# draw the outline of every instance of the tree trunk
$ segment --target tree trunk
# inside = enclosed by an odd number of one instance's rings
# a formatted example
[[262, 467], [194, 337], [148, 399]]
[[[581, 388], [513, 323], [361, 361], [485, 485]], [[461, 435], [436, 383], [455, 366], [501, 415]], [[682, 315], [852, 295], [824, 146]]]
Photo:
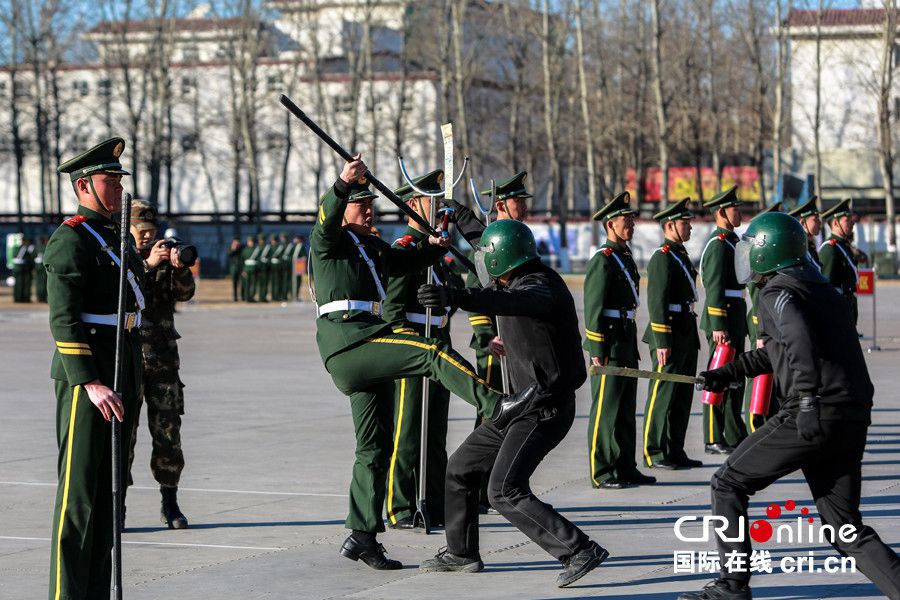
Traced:
[[661, 173], [660, 196], [660, 204], [663, 208], [668, 205], [669, 199], [668, 189], [669, 177], [669, 154], [668, 141], [669, 133], [668, 126], [667, 103], [663, 88], [662, 59], [661, 55], [662, 29], [660, 21], [660, 0], [650, 0], [651, 4], [652, 36], [652, 65], [653, 88], [656, 102], [657, 142], [659, 154], [659, 166]]
[[897, 8], [897, 0], [883, 0], [884, 10], [878, 103], [879, 109], [879, 135], [880, 159], [879, 164], [881, 172], [884, 196], [887, 234], [887, 250], [892, 256], [892, 272], [896, 273], [897, 245], [893, 185], [894, 157], [893, 150], [891, 105], [893, 86], [893, 56], [898, 21]]
[[[775, 0], [776, 38], [776, 75], [774, 95], [773, 134], [773, 164], [774, 188], [778, 190], [782, 177], [782, 168], [783, 164], [782, 151], [782, 135], [784, 115], [784, 93], [787, 56], [786, 47], [786, 38], [782, 12], [782, 0]], [[777, 201], [784, 198], [776, 198]]]
[[[588, 201], [590, 214], [594, 214], [599, 208], [597, 189], [597, 180], [594, 151], [594, 144], [585, 63], [585, 52], [583, 30], [583, 19], [582, 15], [583, 9], [581, 0], [575, 0], [575, 18], [578, 74], [579, 82], [579, 94], [582, 122], [585, 133], [585, 155], [588, 184]], [[599, 247], [599, 233], [596, 221], [592, 221], [592, 228], [591, 243], [593, 247]]]
[[821, 53], [822, 39], [822, 22], [824, 15], [824, 5], [823, 0], [818, 0], [816, 13], [815, 32], [814, 36], [815, 42], [815, 72], [814, 95], [815, 99], [813, 128], [814, 140], [815, 180], [815, 193], [819, 198], [820, 206], [823, 199], [822, 188], [822, 162], [820, 140], [822, 97], [821, 75], [822, 67]]
[[459, 132], [463, 156], [470, 156], [470, 149], [467, 124], [466, 101], [466, 94], [468, 86], [468, 76], [466, 72], [467, 66], [464, 60], [463, 48], [465, 44], [464, 35], [465, 16], [468, 0], [455, 0], [452, 4], [452, 37], [454, 60], [454, 67], [453, 78], [457, 112], [455, 132]]

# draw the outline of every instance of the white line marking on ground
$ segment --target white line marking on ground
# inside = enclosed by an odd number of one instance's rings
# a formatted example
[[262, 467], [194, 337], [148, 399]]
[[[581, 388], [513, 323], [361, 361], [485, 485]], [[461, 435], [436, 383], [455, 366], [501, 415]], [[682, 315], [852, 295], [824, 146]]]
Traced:
[[[305, 497], [324, 497], [347, 498], [348, 494], [318, 493], [292, 492], [264, 491], [250, 490], [215, 489], [196, 488], [179, 487], [179, 490], [192, 492], [209, 493], [243, 494], [256, 495], [292, 496]], [[58, 483], [40, 482], [0, 481], [0, 485], [13, 485], [47, 487], [56, 487]], [[143, 490], [152, 490], [156, 491], [159, 488], [146, 486], [130, 486], [130, 489]]]
[[[227, 549], [255, 550], [266, 551], [279, 551], [287, 549], [282, 547], [263, 547], [224, 545], [189, 543], [158, 542], [150, 541], [129, 541], [123, 540], [122, 544], [139, 545], [172, 546], [202, 548]], [[35, 537], [0, 536], [0, 540], [33, 541], [49, 542], [51, 538]]]

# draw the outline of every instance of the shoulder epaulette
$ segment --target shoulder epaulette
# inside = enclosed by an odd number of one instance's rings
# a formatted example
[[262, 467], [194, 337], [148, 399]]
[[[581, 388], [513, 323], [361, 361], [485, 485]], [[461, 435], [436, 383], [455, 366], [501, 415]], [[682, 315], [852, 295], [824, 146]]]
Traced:
[[76, 215], [65, 220], [63, 223], [68, 226], [73, 228], [77, 226], [86, 220], [86, 217], [82, 215]]
[[725, 241], [727, 237], [725, 233], [720, 233], [716, 236], [717, 238], [717, 239], [721, 241]]
[[414, 239], [412, 235], [407, 234], [400, 238], [395, 241], [395, 243], [403, 247], [407, 247], [411, 245], [415, 245], [414, 243]]
[[608, 257], [614, 253], [613, 249], [609, 247], [605, 247], [601, 251], [603, 255]]
[[443, 259], [448, 265], [452, 265], [454, 260], [452, 255], [448, 253], [449, 254], [444, 255]]
[[670, 245], [666, 244], [660, 248], [661, 253], [667, 254], [670, 250], [671, 249]]
[[829, 240], [828, 241], [827, 243], [832, 246], [835, 246], [837, 243], [837, 239], [833, 238]]

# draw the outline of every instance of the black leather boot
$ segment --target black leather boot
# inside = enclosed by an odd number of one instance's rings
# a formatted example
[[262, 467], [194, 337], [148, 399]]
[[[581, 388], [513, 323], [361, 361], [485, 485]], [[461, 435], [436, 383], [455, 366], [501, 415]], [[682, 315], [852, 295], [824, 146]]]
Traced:
[[184, 529], [188, 528], [188, 520], [179, 508], [177, 501], [177, 488], [161, 487], [160, 490], [162, 495], [160, 515], [162, 523], [167, 525], [171, 529]]
[[521, 391], [513, 394], [507, 395], [498, 402], [491, 420], [494, 425], [500, 429], [504, 429], [516, 417], [520, 415], [531, 406], [532, 402], [536, 398], [537, 385], [534, 384]]

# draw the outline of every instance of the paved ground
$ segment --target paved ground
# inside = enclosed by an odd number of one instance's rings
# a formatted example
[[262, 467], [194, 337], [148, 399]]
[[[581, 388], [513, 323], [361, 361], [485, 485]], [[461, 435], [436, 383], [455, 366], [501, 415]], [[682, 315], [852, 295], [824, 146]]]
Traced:
[[[659, 485], [616, 492], [591, 490], [586, 473], [587, 386], [578, 395], [578, 418], [567, 440], [543, 463], [534, 480], [534, 490], [612, 552], [606, 564], [570, 589], [559, 590], [552, 585], [559, 565], [498, 516], [484, 517], [481, 536], [487, 571], [473, 575], [419, 574], [415, 566], [443, 545], [443, 535], [389, 532], [382, 537], [392, 556], [408, 566], [400, 572], [378, 573], [339, 557], [353, 445], [348, 403], [334, 388], [322, 367], [314, 343], [314, 327], [311, 305], [239, 307], [201, 303], [184, 308], [178, 317], [188, 404], [183, 433], [188, 466], [183, 478], [182, 505], [193, 526], [185, 531], [161, 530], [157, 517], [159, 495], [148, 470], [149, 442], [146, 430], [140, 433], [135, 486], [128, 495], [128, 530], [124, 536], [125, 596], [130, 599], [449, 598], [567, 598], [596, 596], [642, 600], [674, 598], [677, 591], [699, 587], [710, 575], [673, 573], [673, 551], [712, 550], [708, 545], [679, 542], [672, 531], [676, 518], [688, 514], [706, 515], [709, 500], [708, 481], [719, 459], [701, 456], [699, 409], [691, 421], [689, 452], [709, 465], [692, 471], [658, 473]], [[25, 600], [45, 597], [49, 563], [48, 542], [55, 482], [54, 405], [47, 376], [51, 344], [44, 311], [0, 308], [0, 378], [5, 381], [0, 400], [0, 599]], [[879, 331], [885, 351], [867, 356], [878, 393], [864, 469], [864, 516], [895, 549], [900, 548], [900, 400], [895, 392], [900, 380], [900, 288], [885, 286], [880, 297]], [[875, 598], [878, 591], [860, 574], [778, 573], [755, 578], [756, 598]], [[791, 500], [814, 509], [802, 479], [795, 474], [753, 499], [750, 516], [762, 518], [767, 504]], [[454, 449], [471, 428], [472, 408], [456, 399], [452, 403], [449, 448]], [[820, 543], [766, 544], [776, 558], [814, 553], [819, 564], [834, 552]], [[467, 349], [468, 326], [457, 318], [456, 346]], [[861, 329], [871, 331], [869, 302], [863, 299]]]

